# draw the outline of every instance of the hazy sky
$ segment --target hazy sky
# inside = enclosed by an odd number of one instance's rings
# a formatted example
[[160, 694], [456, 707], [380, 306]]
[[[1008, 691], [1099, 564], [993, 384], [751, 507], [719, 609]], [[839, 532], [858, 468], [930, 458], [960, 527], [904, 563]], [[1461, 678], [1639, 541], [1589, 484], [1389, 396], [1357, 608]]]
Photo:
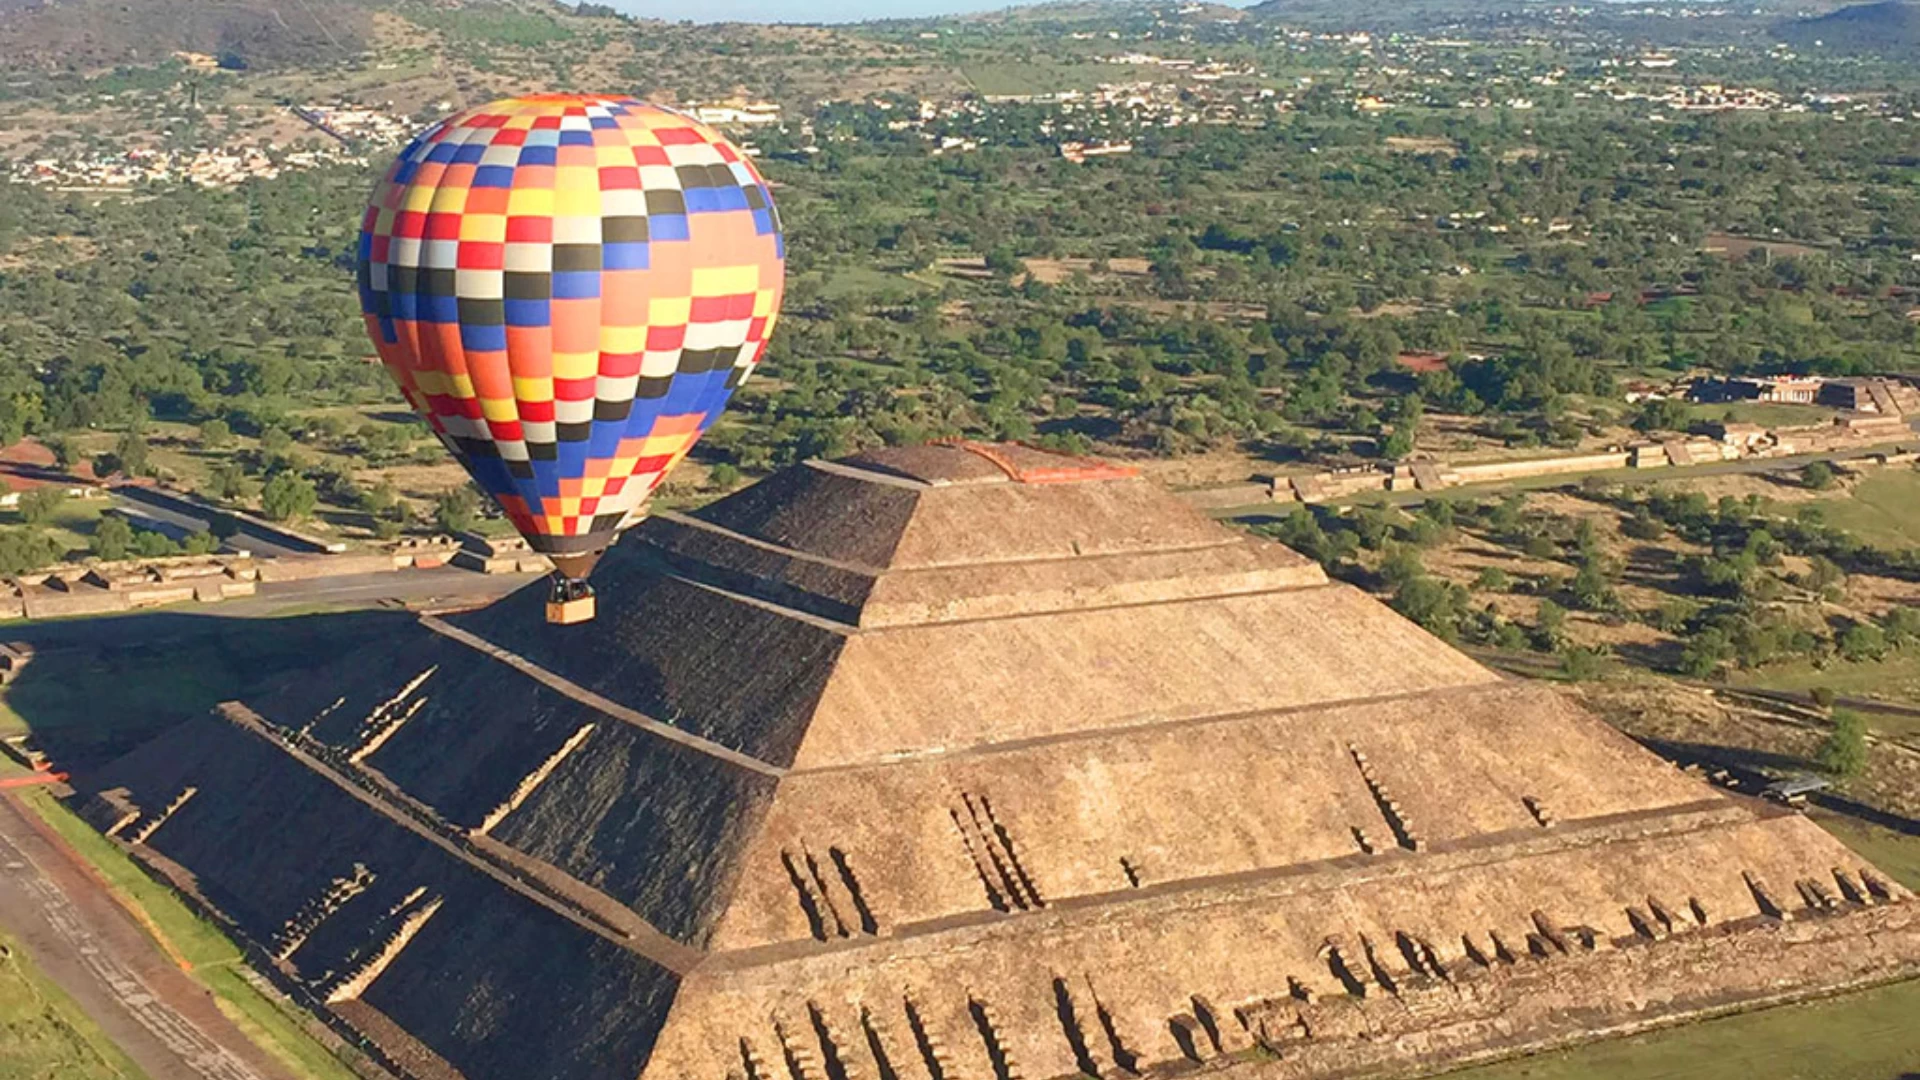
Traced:
[[903, 18], [997, 10], [1013, 5], [1011, 0], [607, 0], [613, 7], [640, 16], [678, 20], [780, 22], [843, 22], [882, 18]]

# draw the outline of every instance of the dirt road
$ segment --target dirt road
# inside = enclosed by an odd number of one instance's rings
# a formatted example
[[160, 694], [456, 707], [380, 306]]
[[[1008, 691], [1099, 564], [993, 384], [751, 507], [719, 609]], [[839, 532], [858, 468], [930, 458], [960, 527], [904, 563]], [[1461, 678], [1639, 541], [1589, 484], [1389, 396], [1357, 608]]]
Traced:
[[219, 1010], [208, 991], [166, 958], [67, 847], [10, 794], [0, 792], [0, 926], [21, 943], [35, 964], [70, 996], [152, 1080], [295, 1080], [290, 1073], [248, 1040]]

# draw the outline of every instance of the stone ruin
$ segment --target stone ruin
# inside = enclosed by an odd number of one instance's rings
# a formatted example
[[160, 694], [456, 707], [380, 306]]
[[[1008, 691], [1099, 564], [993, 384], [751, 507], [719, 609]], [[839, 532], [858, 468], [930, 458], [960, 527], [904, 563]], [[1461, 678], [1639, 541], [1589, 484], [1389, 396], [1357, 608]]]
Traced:
[[1034, 1080], [1162, 1074], [1201, 1063], [1282, 1078], [1404, 1073], [1920, 973], [1920, 906], [1896, 883], [1794, 812], [1717, 791], [1677, 771], [1547, 688], [1500, 677], [1284, 547], [1222, 528], [1129, 471], [1017, 448], [955, 445], [881, 451], [795, 467], [694, 514], [660, 512], [612, 551], [599, 570], [600, 619], [584, 627], [547, 626], [540, 583], [477, 611], [406, 622], [315, 676], [186, 725], [114, 764], [99, 781], [95, 818], [229, 927], [269, 975], [409, 1076], [477, 1080]]

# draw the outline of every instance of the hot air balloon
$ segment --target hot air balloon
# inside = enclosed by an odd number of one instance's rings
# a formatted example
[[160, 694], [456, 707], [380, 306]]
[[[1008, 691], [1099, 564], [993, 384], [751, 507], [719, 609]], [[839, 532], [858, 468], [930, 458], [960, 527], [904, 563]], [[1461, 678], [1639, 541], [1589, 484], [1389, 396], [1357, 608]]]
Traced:
[[562, 624], [593, 618], [593, 598], [586, 576], [623, 526], [639, 518], [647, 498], [711, 424], [760, 359], [776, 322], [784, 282], [784, 239], [767, 185], [749, 159], [713, 130], [674, 110], [617, 97], [539, 95], [500, 101], [463, 112], [430, 127], [404, 148], [372, 195], [360, 236], [356, 270], [365, 323], [380, 357], [410, 403], [527, 540], [557, 567], [547, 617]]

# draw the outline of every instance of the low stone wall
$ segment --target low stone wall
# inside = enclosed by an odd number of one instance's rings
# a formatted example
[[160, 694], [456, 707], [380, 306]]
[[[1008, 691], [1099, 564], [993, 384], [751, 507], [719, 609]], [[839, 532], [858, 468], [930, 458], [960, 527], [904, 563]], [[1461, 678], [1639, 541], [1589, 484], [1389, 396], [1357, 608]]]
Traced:
[[1278, 494], [1284, 494], [1286, 501], [1295, 501], [1291, 489], [1283, 487], [1278, 489], [1271, 483], [1246, 482], [1237, 484], [1186, 491], [1177, 493], [1182, 500], [1199, 509], [1222, 509], [1275, 501]]
[[84, 586], [77, 589], [59, 589], [42, 586], [27, 586], [22, 589], [23, 616], [30, 619], [66, 617], [105, 614], [131, 610], [133, 605], [127, 592]]
[[1450, 471], [1459, 477], [1458, 483], [1471, 484], [1515, 480], [1540, 476], [1602, 471], [1625, 468], [1631, 464], [1631, 453], [1621, 452], [1450, 466]]
[[544, 557], [530, 551], [524, 553], [489, 556], [465, 547], [452, 556], [450, 565], [486, 574], [542, 573], [552, 571], [552, 563]]
[[1276, 477], [1271, 483], [1252, 482], [1177, 492], [1179, 498], [1198, 509], [1219, 510], [1269, 501], [1317, 503], [1348, 498], [1370, 491], [1440, 490], [1452, 486], [1516, 481], [1545, 476], [1586, 474], [1628, 468], [1662, 468], [1850, 450], [1879, 443], [1889, 443], [1914, 433], [1897, 418], [1872, 417], [1868, 420], [1773, 432], [1775, 442], [1765, 445], [1739, 445], [1702, 438], [1643, 444], [1602, 453], [1454, 465], [1427, 460], [1390, 467]]
[[190, 601], [210, 603], [256, 595], [259, 582], [309, 581], [331, 577], [443, 566], [452, 560], [455, 548], [450, 538], [438, 537], [402, 541], [389, 550], [352, 555], [320, 555], [258, 561], [246, 556], [184, 556], [60, 565], [13, 582], [12, 594], [0, 593], [0, 618], [51, 618], [109, 614]]
[[329, 577], [388, 572], [413, 566], [413, 556], [390, 553], [372, 553], [283, 559], [264, 561], [260, 564], [260, 580], [268, 582], [304, 581]]

